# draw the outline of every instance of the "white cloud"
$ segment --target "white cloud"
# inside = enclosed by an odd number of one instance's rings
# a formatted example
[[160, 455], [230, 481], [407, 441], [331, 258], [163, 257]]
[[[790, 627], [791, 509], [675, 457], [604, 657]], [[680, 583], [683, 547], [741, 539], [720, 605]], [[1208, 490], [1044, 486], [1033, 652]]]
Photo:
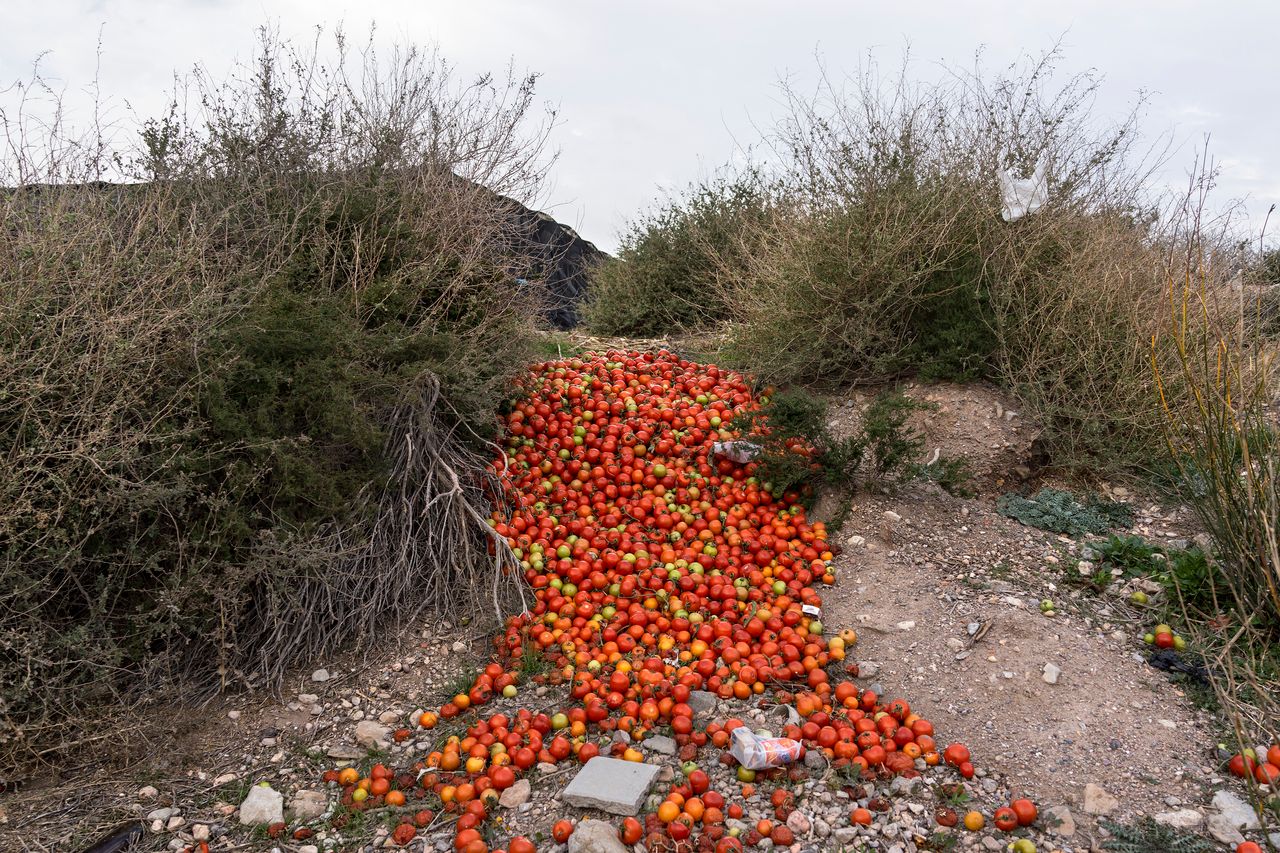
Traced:
[[382, 37], [438, 42], [444, 54], [470, 74], [507, 65], [541, 71], [540, 94], [559, 106], [564, 123], [556, 136], [562, 152], [549, 205], [587, 237], [609, 248], [626, 217], [659, 195], [661, 187], [678, 188], [736, 157], [778, 110], [775, 82], [784, 72], [812, 81], [817, 48], [835, 75], [855, 69], [871, 49], [891, 69], [909, 41], [920, 74], [933, 74], [939, 61], [965, 66], [982, 45], [994, 65], [1063, 40], [1068, 71], [1096, 68], [1108, 76], [1097, 110], [1104, 115], [1123, 113], [1139, 89], [1153, 92], [1150, 128], [1189, 142], [1171, 165], [1170, 180], [1178, 184], [1198, 140], [1210, 132], [1214, 154], [1241, 164], [1222, 171], [1224, 194], [1256, 196], [1251, 206], [1264, 211], [1277, 195], [1280, 82], [1274, 63], [1274, 34], [1280, 31], [1280, 3], [1218, 4], [1210, 16], [1193, 0], [1058, 3], [1008, 2], [871, 4], [824, 0], [793, 4], [762, 0], [657, 0], [628, 4], [580, 0], [540, 3], [512, 0], [361, 0], [53, 0], [7, 16], [0, 34], [0, 82], [20, 78], [38, 53], [49, 50], [45, 68], [77, 91], [93, 79], [99, 28], [102, 32], [101, 84], [114, 111], [129, 103], [145, 116], [161, 109], [172, 74], [202, 63], [218, 76], [252, 50], [254, 28], [275, 21], [285, 35], [306, 38], [315, 26], [342, 23], [355, 35], [376, 19]]

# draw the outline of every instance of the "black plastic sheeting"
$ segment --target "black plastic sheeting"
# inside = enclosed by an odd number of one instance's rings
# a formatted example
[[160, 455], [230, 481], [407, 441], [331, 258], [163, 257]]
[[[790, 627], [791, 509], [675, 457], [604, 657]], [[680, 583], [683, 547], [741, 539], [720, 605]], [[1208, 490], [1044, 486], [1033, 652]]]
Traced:
[[515, 280], [516, 286], [540, 288], [539, 300], [543, 306], [543, 318], [560, 331], [572, 328], [579, 324], [579, 308], [587, 293], [589, 270], [609, 257], [590, 242], [583, 239], [571, 228], [542, 213], [512, 202], [517, 208], [518, 229], [530, 243], [528, 254], [536, 260], [535, 268], [516, 272]]

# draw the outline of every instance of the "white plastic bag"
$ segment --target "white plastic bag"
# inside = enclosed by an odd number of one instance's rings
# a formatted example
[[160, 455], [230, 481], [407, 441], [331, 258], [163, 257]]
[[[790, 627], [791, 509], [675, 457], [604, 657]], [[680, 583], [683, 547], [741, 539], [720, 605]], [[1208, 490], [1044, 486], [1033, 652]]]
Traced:
[[1008, 170], [1000, 169], [998, 174], [1003, 196], [1002, 218], [1007, 222], [1015, 221], [1040, 209], [1048, 200], [1048, 189], [1046, 177], [1046, 165], [1042, 157], [1038, 162], [1032, 175], [1028, 178], [1016, 178]]
[[748, 441], [737, 440], [726, 442], [714, 442], [712, 450], [714, 455], [721, 456], [739, 464], [744, 464], [756, 458], [763, 449], [758, 445]]
[[746, 727], [742, 726], [733, 730], [731, 737], [730, 754], [748, 769], [757, 770], [780, 767], [800, 759], [803, 749], [802, 743], [789, 738], [768, 738], [757, 734]]

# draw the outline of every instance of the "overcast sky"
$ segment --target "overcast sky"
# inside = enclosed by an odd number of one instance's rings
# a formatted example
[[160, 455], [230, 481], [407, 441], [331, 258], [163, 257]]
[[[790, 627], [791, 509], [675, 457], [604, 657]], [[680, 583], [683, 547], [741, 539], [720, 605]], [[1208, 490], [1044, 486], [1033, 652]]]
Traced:
[[1151, 133], [1171, 132], [1177, 145], [1165, 179], [1179, 185], [1206, 133], [1222, 170], [1221, 196], [1245, 198], [1255, 230], [1269, 206], [1280, 199], [1280, 51], [1280, 3], [1107, 0], [1103, 2], [792, 2], [682, 0], [678, 2], [403, 0], [45, 0], [39, 3], [2, 0], [0, 8], [11, 7], [0, 30], [0, 88], [26, 75], [35, 56], [45, 51], [44, 70], [75, 91], [93, 80], [99, 31], [102, 37], [101, 89], [119, 109], [127, 102], [143, 115], [158, 113], [173, 75], [200, 63], [219, 76], [253, 53], [255, 27], [274, 23], [284, 36], [309, 38], [315, 26], [342, 24], [355, 37], [376, 20], [381, 37], [438, 44], [443, 54], [467, 73], [501, 69], [509, 63], [541, 74], [540, 97], [557, 105], [562, 120], [553, 140], [561, 152], [545, 202], [553, 213], [605, 249], [613, 249], [628, 217], [670, 189], [705, 176], [755, 138], [779, 111], [776, 82], [783, 75], [812, 80], [819, 53], [833, 73], [854, 69], [871, 52], [886, 66], [896, 65], [908, 43], [920, 77], [935, 77], [940, 64], [969, 65], [976, 49], [985, 48], [993, 68], [1063, 41], [1066, 71], [1097, 69], [1107, 78], [1097, 112], [1119, 118], [1142, 89], [1152, 95], [1145, 128]]

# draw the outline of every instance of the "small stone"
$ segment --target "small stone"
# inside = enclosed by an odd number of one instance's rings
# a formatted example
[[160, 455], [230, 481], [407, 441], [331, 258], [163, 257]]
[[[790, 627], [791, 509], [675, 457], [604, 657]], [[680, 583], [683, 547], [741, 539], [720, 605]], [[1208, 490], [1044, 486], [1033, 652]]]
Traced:
[[531, 797], [531, 783], [526, 779], [519, 779], [510, 787], [503, 791], [499, 798], [499, 804], [505, 808], [514, 809], [529, 801]]
[[1237, 795], [1227, 790], [1219, 790], [1214, 795], [1211, 805], [1216, 810], [1234, 826], [1241, 829], [1255, 829], [1259, 827], [1258, 817], [1253, 808]]
[[[645, 800], [648, 791], [659, 771], [659, 766], [598, 756], [587, 762], [560, 795], [562, 800], [569, 805], [600, 809], [616, 815], [637, 815]], [[610, 831], [616, 839], [616, 831], [611, 826]]]
[[349, 746], [339, 745], [335, 745], [327, 750], [327, 756], [333, 759], [341, 761], [351, 761], [358, 760], [365, 757], [365, 751], [359, 750]]
[[378, 720], [381, 723], [385, 725], [395, 725], [401, 721], [401, 716], [399, 713], [392, 711], [386, 711], [379, 715]]
[[1193, 809], [1181, 809], [1176, 811], [1157, 813], [1153, 817], [1156, 823], [1175, 828], [1188, 829], [1199, 827], [1205, 819], [1203, 814]]
[[1001, 851], [1003, 846], [1000, 841], [989, 835], [983, 837], [981, 840], [981, 844], [984, 849], [991, 851]]
[[355, 739], [357, 744], [371, 750], [383, 748], [387, 745], [390, 732], [388, 727], [377, 722], [369, 720], [363, 720], [357, 723], [355, 730]]
[[228, 784], [237, 780], [238, 776], [234, 773], [224, 773], [215, 778], [212, 783], [215, 787], [219, 787]]
[[646, 749], [655, 752], [666, 755], [674, 755], [678, 747], [672, 738], [664, 736], [654, 736], [645, 739], [642, 744]]
[[327, 682], [331, 677], [331, 676], [327, 669], [322, 668], [314, 671], [311, 676], [311, 681], [319, 683]]
[[229, 719], [234, 721], [239, 719], [242, 713], [238, 710], [231, 710], [226, 714]]
[[916, 622], [912, 620], [908, 620], [897, 623], [896, 626], [899, 630], [906, 631], [912, 630], [916, 626]]
[[825, 757], [819, 750], [809, 750], [805, 752], [804, 761], [805, 766], [811, 770], [820, 771], [826, 767], [827, 762]]
[[578, 823], [568, 841], [568, 853], [627, 853], [628, 849], [618, 838], [618, 831], [611, 823], [593, 819], [584, 819]]
[[194, 824], [191, 831], [193, 840], [198, 841], [208, 841], [210, 837], [210, 827], [206, 824]]
[[168, 832], [174, 832], [186, 825], [185, 819], [179, 815], [173, 815], [167, 822], [165, 827]]
[[713, 712], [717, 704], [718, 698], [714, 693], [707, 691], [696, 690], [691, 692], [688, 703], [695, 717], [704, 715]]
[[169, 818], [175, 814], [177, 810], [171, 807], [166, 807], [153, 810], [147, 816], [147, 821], [158, 821], [162, 823], [167, 822]]
[[815, 818], [813, 822], [813, 831], [816, 838], [826, 838], [830, 836], [832, 831], [828, 823], [820, 818]]
[[290, 800], [289, 809], [293, 819], [304, 822], [311, 821], [323, 815], [328, 806], [328, 798], [324, 792], [304, 789], [296, 792]]
[[811, 822], [808, 817], [798, 810], [792, 812], [787, 818], [786, 823], [787, 827], [797, 836], [803, 836], [808, 834], [811, 828]]
[[1052, 685], [1057, 684], [1062, 670], [1055, 664], [1051, 662], [1046, 662], [1043, 667], [1042, 678], [1044, 682]]
[[283, 822], [283, 796], [265, 783], [253, 786], [240, 806], [239, 821], [241, 825], [253, 826]]
[[466, 643], [462, 641], [457, 641], [452, 644], [452, 651], [456, 653], [464, 653], [468, 651], [468, 647]]
[[300, 693], [297, 698], [300, 703], [307, 705], [315, 704], [319, 699], [318, 694]]
[[319, 848], [315, 845], [303, 845], [297, 848], [297, 853], [319, 853]]
[[852, 535], [847, 540], [847, 544], [851, 547], [860, 547], [864, 545], [866, 541], [864, 537], [859, 535]]
[[158, 791], [154, 786], [148, 785], [139, 789], [137, 793], [137, 797], [144, 800], [155, 799], [158, 795]]
[[1207, 817], [1206, 827], [1209, 833], [1217, 840], [1227, 845], [1236, 846], [1243, 842], [1245, 838], [1238, 828], [1230, 818], [1222, 814], [1213, 814]]
[[1165, 719], [1158, 719], [1157, 723], [1163, 727], [1171, 730], [1175, 730], [1178, 728], [1177, 724], [1173, 721]]
[[1119, 805], [1118, 800], [1099, 786], [1093, 783], [1089, 783], [1085, 785], [1083, 801], [1083, 809], [1086, 813], [1096, 815], [1107, 815], [1114, 811]]

